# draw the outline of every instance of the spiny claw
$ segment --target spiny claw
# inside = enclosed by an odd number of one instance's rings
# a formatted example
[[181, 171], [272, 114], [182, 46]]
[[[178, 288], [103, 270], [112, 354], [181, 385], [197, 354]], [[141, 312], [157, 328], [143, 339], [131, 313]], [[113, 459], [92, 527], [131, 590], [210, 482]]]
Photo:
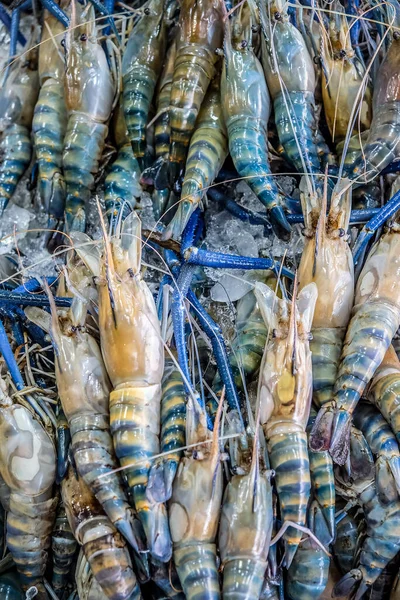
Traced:
[[333, 416], [332, 433], [329, 451], [335, 463], [341, 465], [345, 464], [349, 452], [351, 421], [351, 415], [343, 410], [339, 409]]
[[318, 452], [328, 450], [330, 445], [333, 417], [333, 407], [330, 405], [326, 405], [320, 409], [310, 434], [309, 443], [311, 450]]
[[291, 233], [291, 227], [288, 222], [286, 218], [285, 212], [281, 206], [275, 206], [268, 212], [269, 216], [274, 233], [281, 239], [285, 241], [289, 241]]

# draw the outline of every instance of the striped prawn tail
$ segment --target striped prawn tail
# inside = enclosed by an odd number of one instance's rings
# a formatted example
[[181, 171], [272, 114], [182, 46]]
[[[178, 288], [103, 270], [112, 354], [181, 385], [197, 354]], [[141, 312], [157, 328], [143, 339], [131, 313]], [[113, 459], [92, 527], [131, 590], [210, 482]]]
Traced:
[[61, 502], [58, 507], [56, 519], [52, 534], [52, 548], [53, 564], [52, 587], [59, 598], [62, 598], [70, 577], [71, 569], [78, 545], [73, 534], [67, 518], [63, 504]]
[[284, 199], [277, 186], [270, 170], [267, 148], [265, 142], [265, 133], [256, 127], [250, 127], [248, 121], [240, 118], [228, 123], [229, 150], [236, 168], [240, 176], [244, 178], [253, 191], [266, 208], [276, 235], [283, 239], [289, 239], [291, 228], [287, 221], [283, 208]]
[[346, 461], [349, 449], [349, 440], [352, 414], [368, 383], [381, 363], [394, 335], [400, 325], [400, 316], [398, 308], [386, 301], [380, 300], [376, 302], [368, 302], [356, 308], [347, 330], [334, 389], [333, 403], [324, 406], [320, 411], [311, 434], [310, 444], [313, 450], [329, 449], [333, 459], [338, 464], [342, 464]]
[[264, 578], [267, 566], [267, 562], [263, 560], [256, 560], [253, 558], [239, 558], [227, 561], [223, 571], [223, 600], [252, 600], [260, 597], [264, 582]]
[[134, 157], [138, 160], [141, 171], [145, 167], [146, 146], [146, 129], [150, 107], [154, 92], [157, 79], [157, 75], [150, 69], [144, 65], [133, 65], [129, 71], [123, 78], [123, 101], [125, 121]]
[[170, 119], [170, 139], [169, 174], [171, 187], [183, 177], [187, 153], [191, 137], [194, 130], [196, 120], [210, 82], [214, 75], [216, 58], [215, 53], [204, 47], [193, 44], [181, 47], [176, 54], [173, 80], [171, 88], [170, 109], [169, 115]]
[[220, 600], [219, 577], [216, 562], [216, 544], [198, 542], [193, 545], [174, 546], [174, 560], [184, 593], [187, 600]]
[[390, 426], [396, 437], [399, 444], [400, 442], [400, 365], [393, 346], [388, 351], [384, 360], [381, 366], [377, 371], [369, 389], [368, 399], [377, 407]]
[[[307, 507], [311, 492], [310, 471], [307, 443], [307, 436], [305, 432], [293, 432], [273, 435], [268, 439], [268, 449], [272, 468], [275, 472], [275, 479], [281, 512], [282, 522], [291, 521], [302, 526], [306, 526]], [[285, 546], [285, 566], [289, 568], [302, 537], [302, 532], [290, 526], [284, 534]]]
[[0, 165], [0, 217], [14, 193], [17, 185], [30, 163], [32, 151], [32, 145], [30, 135], [27, 127], [16, 124], [14, 124], [7, 128], [3, 135], [0, 145], [0, 155], [2, 158]]
[[312, 330], [312, 339], [310, 342], [310, 349], [312, 353], [313, 387], [313, 401], [319, 408], [332, 400], [333, 390], [336, 379], [346, 328], [318, 328]]
[[125, 473], [134, 498], [136, 510], [143, 526], [151, 554], [162, 562], [167, 562], [171, 556], [172, 548], [166, 509], [164, 503], [156, 501], [147, 489], [151, 468], [157, 471], [154, 475], [153, 484], [155, 488], [164, 486], [163, 470], [158, 469], [158, 465], [152, 463], [151, 458], [160, 451], [158, 434], [159, 430], [160, 416], [159, 412], [161, 389], [161, 385], [156, 384], [143, 387], [115, 389], [110, 395], [110, 425], [116, 454], [121, 465], [126, 468]]
[[123, 538], [108, 521], [99, 517], [96, 526], [90, 520], [82, 526], [81, 536], [83, 550], [95, 578], [109, 600], [140, 600], [142, 596], [132, 566], [128, 550]]
[[78, 472], [103, 508], [111, 522], [137, 552], [144, 551], [143, 543], [136, 533], [134, 519], [131, 508], [128, 503], [119, 473], [108, 473], [118, 466], [114, 451], [108, 420], [108, 415], [91, 415], [79, 416], [69, 422], [72, 439], [72, 451]]
[[33, 586], [41, 586], [46, 568], [48, 557], [48, 552], [51, 542], [51, 535], [56, 514], [57, 498], [52, 498], [42, 501], [12, 492], [10, 498], [10, 511], [7, 515], [7, 529], [6, 534], [7, 544], [18, 570], [22, 587], [26, 590]]
[[299, 173], [304, 173], [304, 165], [306, 168], [306, 172], [310, 174], [321, 174], [321, 167], [319, 155], [315, 137], [316, 126], [314, 96], [313, 92], [295, 91], [290, 92], [285, 91], [285, 98], [282, 92], [275, 98], [274, 103], [275, 118], [279, 139], [289, 160]]
[[[105, 205], [107, 214], [110, 222], [122, 216], [122, 221], [135, 208], [137, 201], [143, 191], [139, 183], [140, 175], [140, 168], [137, 159], [135, 158], [130, 144], [128, 143], [120, 148], [116, 159], [112, 164], [109, 170], [104, 183]], [[122, 215], [119, 215], [122, 207]]]
[[336, 528], [335, 519], [335, 484], [332, 458], [328, 452], [316, 452], [310, 451], [309, 456], [310, 472], [314, 498], [316, 501], [328, 529], [329, 543], [335, 539], [335, 532]]
[[287, 596], [289, 600], [309, 600], [312, 598], [319, 599], [326, 587], [328, 582], [330, 560], [326, 553], [310, 538], [306, 538], [301, 541], [288, 572], [287, 587]]
[[66, 193], [65, 184], [62, 173], [62, 158], [64, 139], [66, 129], [67, 115], [64, 97], [64, 89], [62, 83], [50, 78], [45, 81], [41, 89], [34, 113], [32, 128], [34, 139], [35, 149], [39, 172], [39, 183], [40, 197], [49, 216], [49, 226], [54, 227], [64, 218], [65, 198]]
[[86, 226], [85, 204], [89, 199], [94, 186], [94, 178], [99, 169], [99, 165], [108, 129], [106, 125], [98, 122], [90, 121], [84, 114], [72, 113], [68, 122], [64, 145], [63, 159], [63, 167], [67, 193], [66, 202], [66, 215], [68, 230], [84, 231]]
[[165, 494], [165, 500], [170, 499], [172, 492], [172, 486], [179, 464], [180, 458], [182, 454], [181, 448], [185, 445], [186, 433], [186, 397], [185, 390], [181, 374], [172, 361], [167, 361], [162, 386], [161, 411], [161, 434], [160, 438], [161, 446], [161, 453], [169, 453], [163, 458], [164, 470]]

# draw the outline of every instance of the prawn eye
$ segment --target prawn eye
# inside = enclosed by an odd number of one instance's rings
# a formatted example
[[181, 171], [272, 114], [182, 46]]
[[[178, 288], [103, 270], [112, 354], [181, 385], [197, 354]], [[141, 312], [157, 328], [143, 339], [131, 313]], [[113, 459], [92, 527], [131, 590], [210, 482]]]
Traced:
[[241, 47], [242, 48], [246, 48], [248, 44], [248, 42], [246, 40], [242, 40], [241, 45], [240, 43]]
[[62, 39], [61, 42], [60, 41], [62, 47], [65, 48], [66, 44], [65, 39]]
[[151, 9], [148, 8], [144, 9], [144, 13], [145, 15], [149, 15], [150, 14], [150, 10]]
[[399, 31], [395, 31], [394, 30], [393, 35], [394, 40], [399, 40], [400, 38], [400, 33]]
[[277, 21], [281, 21], [282, 20], [282, 16], [280, 12], [278, 10], [274, 15], [274, 19]]
[[80, 37], [80, 40], [83, 42], [87, 41], [87, 36], [86, 34], [82, 34]]

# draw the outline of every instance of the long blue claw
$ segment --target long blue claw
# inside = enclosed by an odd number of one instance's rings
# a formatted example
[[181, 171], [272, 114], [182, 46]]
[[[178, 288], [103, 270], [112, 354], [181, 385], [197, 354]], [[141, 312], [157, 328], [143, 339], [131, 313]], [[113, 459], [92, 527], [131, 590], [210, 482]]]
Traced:
[[10, 62], [17, 54], [17, 44], [18, 34], [20, 23], [20, 10], [21, 9], [17, 8], [12, 11], [11, 23], [10, 38], [9, 54]]
[[244, 425], [241, 414], [239, 399], [227, 353], [225, 344], [220, 327], [216, 324], [201, 304], [192, 290], [189, 289], [187, 296], [193, 310], [195, 317], [199, 322], [204, 331], [210, 339], [220, 375], [222, 381], [225, 386], [227, 401], [230, 408], [237, 411], [243, 427]]
[[190, 218], [182, 234], [181, 241], [181, 253], [183, 254], [186, 250], [192, 246], [194, 246], [202, 234], [204, 222], [202, 216], [202, 212], [199, 207], [193, 213]]
[[385, 168], [381, 173], [382, 176], [388, 174], [400, 173], [400, 159], [396, 159]]
[[[109, 11], [106, 5], [102, 4], [103, 3], [98, 0], [90, 0], [90, 1], [93, 5], [102, 15], [107, 17], [107, 21], [108, 21], [111, 28], [116, 37], [117, 41], [120, 42], [120, 37], [117, 29], [115, 23], [114, 18], [111, 16]], [[48, 1], [50, 0], [45, 0]]]
[[[10, 41], [10, 46], [15, 45], [15, 54], [16, 52], [16, 45], [12, 38], [15, 34], [12, 30], [12, 19], [7, 11], [0, 2], [0, 19], [10, 33], [11, 38]], [[16, 35], [16, 40], [21, 46], [25, 46], [26, 40], [22, 33], [21, 33], [17, 26]], [[11, 55], [11, 50], [10, 53]]]
[[[13, 293], [26, 293], [30, 292], [31, 293], [39, 291], [42, 287], [42, 284], [40, 280], [36, 278], [33, 278], [13, 289]], [[53, 285], [57, 278], [55, 277], [47, 277], [46, 279], [49, 286]]]
[[237, 255], [233, 255], [210, 251], [195, 247], [192, 247], [187, 249], [184, 255], [185, 263], [191, 265], [204, 266], [214, 268], [228, 268], [248, 270], [261, 269], [272, 269], [277, 271], [281, 270], [282, 275], [294, 279], [294, 274], [288, 269], [282, 267], [272, 259], [266, 258], [248, 257]]
[[282, 240], [287, 241], [290, 239], [291, 232], [291, 228], [286, 216], [284, 210], [281, 206], [275, 206], [267, 212], [270, 219], [272, 228], [275, 234]]
[[17, 346], [22, 346], [24, 343], [24, 337], [22, 328], [17, 316], [13, 310], [9, 308], [0, 306], [0, 314], [5, 317], [10, 321], [13, 334]]
[[[185, 301], [188, 291], [196, 269], [190, 265], [182, 265], [172, 296], [171, 312], [174, 332], [175, 344], [177, 351], [179, 364], [182, 371], [184, 385], [186, 392], [190, 394], [194, 391], [191, 386], [191, 377], [188, 358], [185, 331], [185, 318], [186, 314]], [[207, 420], [208, 428], [212, 431], [213, 425], [210, 417], [207, 413]], [[199, 398], [198, 400], [201, 408], [205, 410], [205, 406], [202, 398]]]
[[214, 187], [207, 190], [207, 195], [213, 200], [223, 205], [225, 209], [229, 211], [234, 216], [235, 216], [241, 220], [256, 225], [263, 225], [267, 230], [271, 230], [271, 224], [265, 214], [254, 212], [238, 204], [219, 189]]
[[64, 12], [54, 0], [41, 0], [42, 5], [61, 23], [67, 28], [69, 25], [69, 19], [65, 12]]
[[[238, 204], [227, 196], [224, 192], [215, 188], [211, 188], [207, 191], [207, 195], [212, 199], [223, 205], [226, 210], [236, 217], [245, 222], [255, 225], [263, 225], [267, 230], [271, 230], [271, 224], [265, 213], [255, 212], [244, 207]], [[376, 215], [381, 210], [373, 207], [368, 209], [358, 209], [351, 211], [350, 219], [350, 223], [364, 223]], [[290, 225], [300, 223], [304, 223], [304, 218], [301, 213], [295, 214], [287, 214], [286, 219]], [[400, 172], [400, 159], [397, 168]]]
[[[27, 293], [15, 293], [14, 291], [0, 290], [0, 304], [12, 306], [30, 306], [49, 307], [50, 305], [48, 297], [44, 295], [36, 295], [29, 292]], [[54, 300], [57, 306], [64, 308], [69, 308], [72, 302], [72, 298], [54, 297]]]
[[5, 361], [14, 383], [19, 391], [24, 388], [24, 382], [18, 366], [13, 352], [5, 329], [2, 321], [0, 319], [0, 351]]
[[366, 224], [361, 231], [353, 248], [353, 254], [354, 264], [356, 265], [367, 244], [378, 228], [382, 225], [395, 213], [400, 209], [400, 190], [374, 215]]
[[[112, 15], [114, 13], [115, 7], [115, 0], [104, 0], [104, 5], [109, 15]], [[105, 30], [105, 32], [104, 32], [106, 36], [109, 36], [111, 32], [111, 28], [109, 25]]]
[[178, 361], [184, 376], [184, 385], [187, 393], [191, 393], [192, 390], [190, 386], [191, 378], [188, 356], [186, 347], [185, 324], [186, 311], [184, 302], [195, 271], [194, 266], [184, 265], [181, 269], [176, 285], [172, 294], [172, 302], [171, 311], [176, 348], [178, 356]]

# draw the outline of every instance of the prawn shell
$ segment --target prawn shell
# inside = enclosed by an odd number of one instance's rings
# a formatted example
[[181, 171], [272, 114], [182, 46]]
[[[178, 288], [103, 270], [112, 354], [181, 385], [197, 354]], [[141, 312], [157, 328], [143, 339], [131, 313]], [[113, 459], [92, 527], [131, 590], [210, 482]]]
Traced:
[[[294, 432], [273, 435], [268, 440], [268, 450], [272, 468], [275, 472], [275, 478], [281, 511], [282, 521], [290, 520], [302, 526], [306, 525], [308, 503], [311, 491], [310, 470], [308, 453], [307, 436], [305, 432]], [[290, 526], [284, 534], [285, 546], [285, 564], [289, 567], [302, 537], [302, 532]]]
[[24, 406], [14, 405], [6, 409], [0, 409], [0, 435], [3, 442], [0, 446], [0, 471], [4, 480], [13, 492], [18, 492], [27, 496], [40, 496], [45, 492], [51, 489], [55, 481], [56, 467], [56, 452], [53, 442], [40, 424]]

